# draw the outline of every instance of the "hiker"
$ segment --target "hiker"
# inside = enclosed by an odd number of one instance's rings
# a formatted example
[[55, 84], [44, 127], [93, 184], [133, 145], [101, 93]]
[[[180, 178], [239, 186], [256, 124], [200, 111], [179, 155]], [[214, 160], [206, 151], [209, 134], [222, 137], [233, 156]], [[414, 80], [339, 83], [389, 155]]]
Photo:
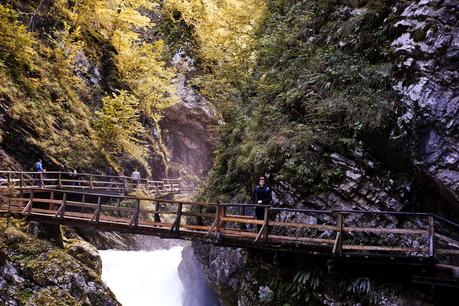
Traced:
[[[266, 185], [266, 180], [265, 176], [261, 176], [259, 180], [259, 185], [257, 185], [254, 191], [252, 200], [253, 204], [264, 205], [270, 205], [272, 200], [272, 192], [270, 188]], [[255, 210], [256, 219], [259, 220], [264, 220], [264, 208], [260, 207], [256, 207]], [[258, 229], [262, 228], [260, 227], [262, 226], [258, 225]]]
[[136, 169], [132, 172], [131, 177], [131, 182], [135, 185], [136, 189], [138, 185], [140, 180], [140, 171], [139, 173], [138, 168], [134, 168]]
[[35, 161], [34, 167], [34, 171], [39, 173], [34, 173], [35, 181], [34, 185], [41, 187], [42, 185], [42, 174], [40, 173], [44, 172], [43, 166], [42, 164], [42, 160], [40, 159], [38, 159], [36, 163]]
[[73, 187], [77, 186], [81, 186], [80, 185], [78, 173], [76, 169], [72, 169], [74, 170], [70, 172], [70, 176], [73, 181], [72, 184]]

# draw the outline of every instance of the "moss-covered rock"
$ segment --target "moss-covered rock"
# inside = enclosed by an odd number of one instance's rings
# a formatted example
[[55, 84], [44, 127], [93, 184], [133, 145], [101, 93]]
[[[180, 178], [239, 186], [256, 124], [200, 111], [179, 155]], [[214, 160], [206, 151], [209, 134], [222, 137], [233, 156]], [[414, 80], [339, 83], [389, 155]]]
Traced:
[[48, 241], [40, 239], [26, 232], [26, 225], [12, 218], [8, 224], [2, 217], [1, 222], [2, 226], [0, 236], [1, 255], [0, 280], [0, 304], [9, 305], [119, 305], [110, 289], [100, 280], [101, 264], [96, 249], [85, 242], [77, 241], [69, 241], [65, 250]]

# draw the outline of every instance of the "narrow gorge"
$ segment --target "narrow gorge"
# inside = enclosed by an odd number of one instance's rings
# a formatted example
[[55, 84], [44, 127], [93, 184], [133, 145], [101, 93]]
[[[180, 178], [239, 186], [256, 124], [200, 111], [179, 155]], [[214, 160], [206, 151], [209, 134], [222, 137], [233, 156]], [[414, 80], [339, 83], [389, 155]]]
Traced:
[[[459, 274], [459, 148], [459, 3], [449, 0], [388, 1], [379, 0], [0, 0], [0, 305], [179, 305], [189, 306], [308, 305], [456, 305]], [[54, 224], [30, 221], [34, 188], [22, 188], [28, 184], [54, 191], [48, 200], [36, 190], [37, 202], [55, 207]], [[80, 206], [78, 213], [88, 213], [91, 201], [98, 205], [89, 227], [62, 225], [66, 201]], [[101, 205], [118, 205], [102, 218], [120, 218], [133, 208], [128, 230], [106, 231], [99, 223]], [[141, 221], [172, 228], [160, 237], [192, 240], [164, 239], [127, 233]], [[264, 178], [273, 194], [268, 208], [251, 207], [260, 177]], [[397, 261], [394, 250], [409, 250], [404, 258], [421, 255], [423, 246], [428, 245], [426, 262]], [[307, 249], [308, 236], [322, 246], [332, 240], [333, 256], [325, 256], [317, 249]], [[10, 210], [13, 197], [21, 198], [31, 196], [17, 215]], [[157, 214], [168, 203], [189, 202], [194, 204], [174, 206], [178, 214]], [[250, 243], [231, 245], [230, 234], [251, 237]], [[343, 248], [363, 249], [358, 258], [341, 253]], [[367, 244], [386, 251], [385, 255], [371, 258], [372, 250]], [[436, 251], [443, 244], [455, 249], [446, 255]], [[168, 180], [180, 177], [180, 193]], [[62, 199], [53, 197], [64, 190], [65, 180], [70, 182]], [[290, 237], [288, 248], [274, 238]], [[267, 247], [258, 241], [272, 238], [274, 242]], [[435, 277], [437, 266], [448, 279]], [[37, 172], [36, 161], [41, 160], [44, 172]], [[415, 238], [418, 228], [429, 237]], [[180, 229], [190, 236], [179, 236]], [[261, 208], [265, 216], [256, 216]]]

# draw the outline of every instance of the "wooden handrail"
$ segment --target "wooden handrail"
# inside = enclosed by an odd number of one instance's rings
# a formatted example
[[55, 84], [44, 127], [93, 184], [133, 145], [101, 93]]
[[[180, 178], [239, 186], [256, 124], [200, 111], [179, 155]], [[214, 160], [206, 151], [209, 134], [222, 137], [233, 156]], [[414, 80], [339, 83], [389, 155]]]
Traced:
[[[26, 195], [18, 198], [8, 197], [12, 212], [25, 215], [30, 219], [73, 226], [93, 226], [105, 230], [117, 230], [134, 233], [140, 233], [186, 239], [211, 239], [215, 234], [215, 243], [221, 244], [229, 241], [236, 246], [256, 245], [265, 248], [274, 247], [277, 243], [293, 250], [300, 247], [308, 247], [322, 254], [333, 256], [349, 256], [358, 251], [367, 254], [402, 254], [406, 256], [436, 259], [437, 255], [459, 256], [459, 247], [456, 240], [440, 233], [444, 220], [432, 214], [403, 212], [399, 214], [392, 212], [344, 211], [295, 209], [251, 204], [247, 206], [263, 208], [263, 219], [259, 220], [252, 217], [239, 215], [240, 207], [247, 204], [235, 203], [215, 203], [167, 200], [84, 191], [33, 188], [22, 190]], [[350, 214], [364, 214], [385, 215], [418, 218], [416, 228], [405, 228], [401, 226], [394, 228], [365, 225], [357, 226], [344, 217]], [[393, 245], [372, 245], [370, 240], [366, 241], [366, 235], [356, 236], [360, 233], [379, 235], [393, 234], [397, 235]], [[284, 212], [317, 216], [318, 221], [311, 224], [304, 222], [302, 218], [283, 219], [284, 213], [275, 218], [270, 218], [270, 212], [278, 213]], [[419, 240], [419, 247], [414, 247], [403, 244], [406, 238]], [[141, 207], [141, 200], [152, 207]], [[200, 218], [198, 224], [187, 223]], [[202, 211], [201, 207], [206, 207], [208, 211]], [[161, 218], [174, 221], [161, 221]], [[357, 240], [349, 237], [360, 237]], [[201, 209], [193, 209], [196, 205]]]

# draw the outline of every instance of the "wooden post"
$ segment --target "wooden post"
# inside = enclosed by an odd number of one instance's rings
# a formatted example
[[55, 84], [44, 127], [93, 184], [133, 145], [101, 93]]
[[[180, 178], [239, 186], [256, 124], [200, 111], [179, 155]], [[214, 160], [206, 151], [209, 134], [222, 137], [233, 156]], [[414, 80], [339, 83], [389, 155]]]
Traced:
[[55, 215], [55, 217], [58, 217], [63, 218], [65, 214], [66, 202], [67, 198], [67, 194], [65, 193], [64, 192], [63, 197], [62, 204], [58, 210]]
[[43, 174], [41, 171], [39, 174], [40, 186], [37, 187], [45, 189], [45, 184], [43, 180]]
[[54, 196], [54, 191], [52, 191], [50, 195], [50, 199], [49, 208], [50, 210], [54, 210], [55, 209]]
[[102, 197], [98, 196], [97, 201], [97, 207], [92, 218], [91, 217], [91, 221], [96, 221], [94, 222], [99, 223], [101, 210], [101, 198]]
[[11, 185], [12, 179], [12, 174], [10, 173], [8, 173], [8, 176], [7, 181], [8, 185]]
[[120, 198], [117, 198], [116, 206], [117, 208], [117, 215], [119, 219], [121, 216], [121, 212], [119, 208], [120, 208], [120, 200], [121, 202]]
[[21, 190], [24, 186], [24, 175], [21, 171], [20, 176], [20, 184]]
[[269, 209], [268, 207], [264, 207], [264, 223], [260, 229], [255, 239], [255, 243], [256, 242], [261, 238], [259, 237], [263, 236], [263, 238], [266, 242], [268, 239], [268, 221], [269, 223], [268, 215]]
[[58, 184], [57, 184], [59, 189], [62, 189], [62, 176], [60, 171], [58, 174]]
[[333, 254], [336, 255], [341, 256], [342, 254], [342, 245], [343, 225], [343, 218], [342, 213], [338, 212], [337, 214], [336, 221], [336, 232], [337, 232], [335, 241], [333, 249]]
[[219, 201], [217, 201], [216, 218], [216, 225], [215, 223], [216, 233], [220, 234], [221, 224], [221, 218], [223, 214], [222, 211], [223, 211], [223, 207], [220, 204], [222, 203]]
[[160, 217], [158, 213], [160, 209], [160, 203], [161, 202], [157, 201], [155, 207], [155, 211], [156, 211], [154, 215], [154, 222], [161, 222], [161, 221]]
[[181, 217], [182, 211], [182, 203], [179, 203], [178, 206], [176, 218], [173, 225], [171, 229], [171, 231], [175, 232], [179, 232], [180, 228]]
[[93, 179], [91, 174], [89, 177], [89, 186], [90, 190], [93, 190]]
[[428, 218], [429, 226], [429, 257], [434, 258], [435, 258], [435, 248], [434, 239], [435, 235], [434, 224], [434, 220], [433, 216], [429, 216]]
[[269, 228], [269, 217], [268, 219], [269, 213], [269, 208], [267, 207], [265, 207], [264, 212], [264, 220], [265, 224], [264, 225], [265, 227], [263, 237], [266, 242], [268, 240]]
[[34, 191], [32, 189], [29, 196], [29, 201], [27, 205], [24, 209], [23, 213], [28, 213], [26, 214], [30, 215], [32, 211], [34, 195]]
[[138, 226], [140, 211], [140, 199], [137, 199], [134, 215], [133, 216], [130, 223], [130, 226], [136, 227]]
[[127, 194], [128, 192], [127, 179], [124, 175], [123, 180], [123, 190], [124, 194]]

